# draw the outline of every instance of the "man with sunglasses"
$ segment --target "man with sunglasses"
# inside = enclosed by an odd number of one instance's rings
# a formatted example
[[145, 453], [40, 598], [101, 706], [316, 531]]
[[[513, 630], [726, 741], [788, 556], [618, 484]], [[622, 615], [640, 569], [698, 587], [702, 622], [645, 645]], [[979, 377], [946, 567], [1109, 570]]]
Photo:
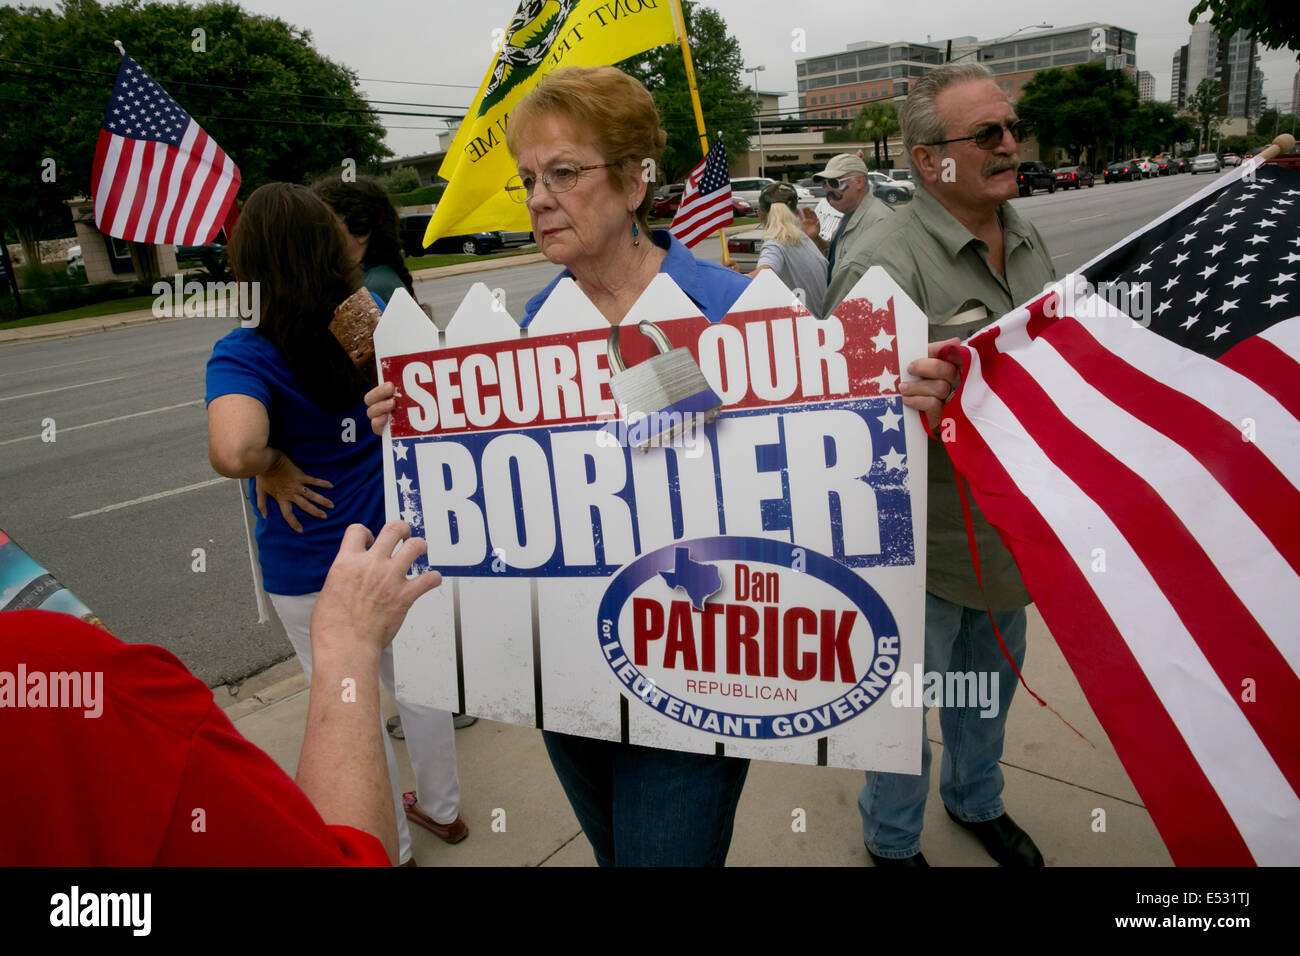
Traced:
[[[1006, 201], [1017, 195], [1018, 141], [1025, 133], [1013, 107], [982, 64], [948, 64], [916, 80], [900, 113], [901, 134], [919, 187], [909, 206], [868, 231], [839, 262], [827, 293], [824, 314], [831, 312], [872, 265], [881, 265], [930, 319], [930, 357], [913, 362], [908, 370], [921, 380], [899, 385], [904, 404], [925, 414], [934, 434], [941, 435], [943, 405], [954, 392], [959, 369], [938, 355], [1040, 292], [1055, 276], [1050, 256], [1039, 232]], [[1011, 555], [971, 499], [970, 508], [983, 583], [982, 590], [972, 560], [953, 471], [944, 445], [936, 440], [929, 447], [925, 672], [989, 675], [997, 697], [996, 710], [945, 702], [939, 718], [944, 743], [939, 790], [949, 817], [976, 836], [989, 854], [1004, 866], [1043, 866], [1043, 858], [1030, 837], [1009, 818], [1002, 803], [1003, 777], [999, 766], [1007, 716], [1025, 651], [1027, 593]], [[920, 841], [932, 757], [922, 721], [922, 769], [921, 776], [868, 772], [859, 800], [865, 845], [877, 865], [925, 866]]]
[[843, 259], [870, 227], [892, 215], [894, 210], [872, 197], [865, 163], [855, 155], [846, 153], [834, 156], [823, 171], [814, 175], [812, 179], [824, 185], [828, 204], [843, 215], [830, 243], [821, 238], [817, 216], [808, 209], [801, 213], [804, 230], [827, 258], [827, 281], [831, 280], [838, 260]]

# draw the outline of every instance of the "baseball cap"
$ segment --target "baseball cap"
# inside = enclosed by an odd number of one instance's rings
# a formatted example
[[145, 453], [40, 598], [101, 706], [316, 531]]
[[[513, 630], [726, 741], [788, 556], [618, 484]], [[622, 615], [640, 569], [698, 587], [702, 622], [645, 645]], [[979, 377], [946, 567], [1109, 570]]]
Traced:
[[866, 176], [868, 171], [864, 161], [851, 153], [835, 155], [827, 164], [826, 168], [822, 171], [813, 175], [813, 180], [828, 179], [838, 179], [848, 174], [857, 173]]

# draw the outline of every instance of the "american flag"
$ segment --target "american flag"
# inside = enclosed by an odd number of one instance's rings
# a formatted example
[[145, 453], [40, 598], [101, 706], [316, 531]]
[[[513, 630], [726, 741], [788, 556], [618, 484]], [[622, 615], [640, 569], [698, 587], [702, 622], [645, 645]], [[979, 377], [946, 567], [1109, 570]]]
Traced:
[[240, 183], [239, 169], [183, 108], [129, 56], [124, 54], [96, 147], [91, 178], [96, 227], [113, 237], [145, 243], [195, 245], [209, 242], [234, 211], [234, 199]]
[[724, 144], [720, 137], [703, 160], [687, 177], [682, 200], [670, 227], [670, 232], [687, 247], [691, 247], [712, 232], [733, 222], [732, 193]]
[[964, 382], [947, 409], [951, 459], [969, 481], [980, 507], [1015, 555], [1025, 582], [1178, 865], [1300, 865], [1300, 430], [1300, 174], [1252, 162], [1224, 177], [1048, 291], [971, 338], [960, 350]]

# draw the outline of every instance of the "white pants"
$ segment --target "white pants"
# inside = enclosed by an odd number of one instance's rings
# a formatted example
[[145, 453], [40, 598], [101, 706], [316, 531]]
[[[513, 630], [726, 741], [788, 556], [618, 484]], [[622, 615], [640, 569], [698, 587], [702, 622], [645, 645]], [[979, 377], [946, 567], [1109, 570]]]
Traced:
[[[382, 651], [380, 662], [380, 681], [397, 703], [410, 759], [416, 780], [417, 799], [422, 809], [438, 823], [451, 823], [457, 819], [460, 797], [452, 715], [448, 712], [406, 702], [395, 694], [393, 650], [391, 644]], [[319, 592], [297, 596], [268, 594], [309, 681], [311, 676], [310, 616]], [[391, 740], [380, 722], [394, 802], [399, 844], [399, 864], [408, 861], [411, 855], [411, 838], [403, 804], [400, 777]]]

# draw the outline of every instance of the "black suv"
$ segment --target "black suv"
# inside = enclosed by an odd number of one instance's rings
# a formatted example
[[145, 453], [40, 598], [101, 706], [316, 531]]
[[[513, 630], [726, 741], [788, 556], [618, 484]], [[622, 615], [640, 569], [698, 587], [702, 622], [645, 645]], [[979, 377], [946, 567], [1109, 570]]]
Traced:
[[432, 214], [426, 213], [401, 216], [399, 220], [399, 233], [406, 257], [415, 257], [437, 253], [456, 253], [484, 255], [503, 247], [502, 235], [497, 232], [488, 232], [439, 238], [427, 251], [423, 247], [423, 238]]
[[1056, 185], [1054, 172], [1046, 167], [1043, 163], [1034, 161], [1027, 161], [1020, 164], [1018, 170], [1018, 183], [1020, 196], [1029, 196], [1035, 189], [1044, 188], [1050, 193], [1055, 193]]

